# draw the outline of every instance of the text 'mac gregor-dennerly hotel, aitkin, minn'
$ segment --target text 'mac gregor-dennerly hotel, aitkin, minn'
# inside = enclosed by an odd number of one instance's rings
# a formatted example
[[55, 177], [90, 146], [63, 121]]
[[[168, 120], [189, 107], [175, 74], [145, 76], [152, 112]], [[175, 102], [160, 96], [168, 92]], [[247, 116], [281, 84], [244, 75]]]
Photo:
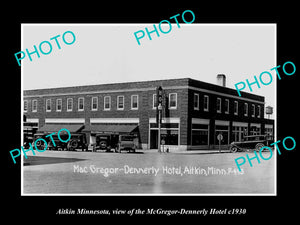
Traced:
[[164, 103], [161, 128], [161, 137], [165, 142], [165, 146], [172, 151], [182, 150], [213, 149], [218, 148], [219, 143], [217, 136], [221, 133], [223, 137], [221, 144], [224, 149], [233, 141], [240, 141], [244, 135], [250, 135], [267, 134], [274, 135], [274, 120], [264, 118], [265, 110], [265, 97], [243, 92], [240, 98], [235, 89], [227, 88], [225, 75], [217, 75], [217, 84], [212, 84], [188, 78], [149, 81], [105, 84], [56, 88], [29, 90], [23, 92], [24, 102], [23, 131], [39, 132], [39, 129], [47, 130], [47, 126], [57, 124], [59, 129], [65, 125], [72, 129], [71, 132], [85, 132], [91, 145], [92, 137], [98, 133], [108, 132], [117, 133], [132, 133], [137, 135], [139, 149], [158, 149], [158, 126], [156, 120], [156, 90], [158, 86], [162, 87], [164, 94]]

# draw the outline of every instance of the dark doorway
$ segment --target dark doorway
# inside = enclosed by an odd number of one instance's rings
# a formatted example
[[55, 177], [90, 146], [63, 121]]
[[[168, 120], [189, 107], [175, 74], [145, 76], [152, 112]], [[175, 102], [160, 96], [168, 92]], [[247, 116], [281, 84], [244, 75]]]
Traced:
[[150, 130], [150, 149], [157, 149], [158, 147], [158, 130]]

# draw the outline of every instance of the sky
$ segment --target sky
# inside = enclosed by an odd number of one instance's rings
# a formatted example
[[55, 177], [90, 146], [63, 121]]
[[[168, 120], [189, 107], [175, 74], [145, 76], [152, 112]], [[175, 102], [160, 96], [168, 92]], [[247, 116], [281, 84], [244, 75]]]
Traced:
[[[172, 22], [172, 30], [166, 34], [159, 32], [159, 38], [155, 32], [151, 34], [152, 40], [148, 39], [147, 34], [140, 41], [142, 45], [138, 45], [134, 33], [142, 29], [146, 33], [145, 26], [151, 31], [154, 24], [22, 24], [21, 50], [34, 51], [34, 44], [38, 49], [40, 42], [49, 41], [52, 45], [52, 52], [47, 55], [40, 54], [40, 58], [35, 54], [31, 55], [32, 61], [26, 56], [22, 61], [22, 81], [24, 90], [60, 87], [139, 81], [179, 78], [190, 78], [216, 84], [216, 74], [226, 74], [226, 87], [235, 89], [234, 84], [245, 80], [254, 81], [254, 75], [259, 76], [261, 72], [268, 71], [276, 77], [275, 72], [269, 70], [276, 66], [276, 25], [272, 24], [202, 24], [198, 23], [186, 24], [182, 22], [179, 29], [176, 24]], [[272, 83], [266, 86], [261, 85], [260, 89], [253, 85], [253, 94], [265, 96], [265, 104], [275, 107], [275, 96], [276, 78]], [[62, 35], [67, 31], [71, 31], [75, 34], [76, 40], [72, 45], [66, 45], [62, 40]], [[57, 38], [62, 49], [58, 49], [55, 40], [49, 39], [61, 35]], [[66, 41], [72, 41], [71, 36], [66, 35]], [[162, 26], [162, 30], [168, 30], [169, 26]], [[43, 44], [43, 50], [47, 51], [47, 45]], [[243, 91], [251, 93], [248, 88]]]

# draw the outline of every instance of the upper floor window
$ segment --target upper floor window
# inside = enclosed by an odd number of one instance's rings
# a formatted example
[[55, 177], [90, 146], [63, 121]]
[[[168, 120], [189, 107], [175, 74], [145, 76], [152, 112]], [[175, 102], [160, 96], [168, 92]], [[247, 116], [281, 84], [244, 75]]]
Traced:
[[204, 95], [204, 107], [203, 105], [204, 111], [209, 111], [209, 96], [205, 95]]
[[104, 99], [104, 110], [110, 110], [111, 106], [111, 97], [109, 96], [105, 96]]
[[221, 113], [221, 98], [217, 98], [217, 105], [216, 109], [217, 107], [217, 112], [220, 113]]
[[244, 116], [248, 116], [248, 103], [244, 103]]
[[153, 102], [152, 108], [155, 109], [156, 109], [157, 105], [157, 95], [155, 94], [153, 94], [153, 99], [152, 104]]
[[24, 100], [24, 109], [23, 107], [25, 113], [26, 111], [27, 113], [28, 107], [28, 100]]
[[67, 98], [67, 111], [72, 111], [73, 109], [73, 99], [71, 98]]
[[262, 106], [258, 105], [258, 110], [257, 117], [260, 118], [261, 116], [261, 107]]
[[62, 99], [57, 99], [56, 102], [56, 111], [61, 112], [62, 110]]
[[199, 110], [199, 94], [194, 93], [194, 110]]
[[32, 100], [32, 112], [37, 112], [37, 100]]
[[176, 109], [177, 107], [177, 93], [170, 93], [169, 96], [169, 109]]
[[238, 101], [234, 101], [234, 115], [238, 115]]
[[98, 97], [92, 97], [92, 110], [97, 110], [98, 108]]
[[253, 103], [251, 107], [252, 108], [251, 111], [251, 116], [254, 117], [255, 117], [255, 105]]
[[78, 98], [78, 111], [84, 111], [84, 99], [85, 98], [82, 97]]
[[131, 109], [138, 109], [138, 95], [132, 95], [131, 98]]
[[46, 102], [46, 112], [51, 112], [51, 99], [47, 99]]
[[124, 96], [117, 96], [117, 109], [119, 110], [123, 110], [124, 108]]
[[226, 114], [229, 114], [229, 100], [227, 99], [225, 99], [225, 106], [224, 104], [225, 109], [224, 110]]

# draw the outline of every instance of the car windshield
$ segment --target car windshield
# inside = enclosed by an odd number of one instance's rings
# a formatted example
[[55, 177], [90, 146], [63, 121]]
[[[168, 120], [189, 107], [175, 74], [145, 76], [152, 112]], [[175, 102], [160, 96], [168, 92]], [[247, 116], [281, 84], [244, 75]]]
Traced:
[[132, 141], [133, 140], [133, 136], [121, 136], [121, 141]]

